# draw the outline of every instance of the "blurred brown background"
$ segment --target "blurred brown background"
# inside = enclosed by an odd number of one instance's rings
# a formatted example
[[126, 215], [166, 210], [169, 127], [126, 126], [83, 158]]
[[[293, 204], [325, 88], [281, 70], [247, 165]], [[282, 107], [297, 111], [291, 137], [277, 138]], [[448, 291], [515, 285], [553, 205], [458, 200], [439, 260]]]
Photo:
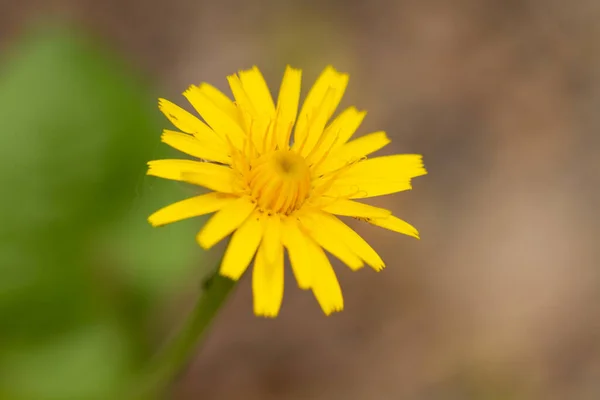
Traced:
[[[268, 82], [276, 87], [287, 63], [303, 69], [306, 86], [327, 63], [352, 75], [343, 105], [353, 104], [370, 111], [360, 133], [384, 129], [394, 140], [388, 151], [423, 153], [430, 174], [416, 180], [414, 191], [378, 200], [420, 229], [422, 241], [355, 224], [389, 264], [379, 275], [366, 269], [354, 274], [336, 264], [346, 299], [345, 312], [325, 319], [313, 298], [289, 281], [280, 318], [271, 321], [252, 316], [250, 283], [246, 278], [215, 325], [212, 334], [176, 387], [177, 399], [399, 399], [430, 400], [497, 399], [591, 400], [600, 398], [600, 285], [597, 238], [600, 233], [599, 203], [600, 53], [600, 3], [592, 0], [500, 0], [242, 1], [144, 0], [0, 1], [0, 47], [7, 44], [39, 16], [61, 15], [96, 33], [154, 79], [161, 95], [182, 102], [179, 94], [191, 83], [207, 81], [227, 90], [225, 75], [256, 64], [263, 70]], [[194, 294], [194, 285], [187, 285], [156, 313], [157, 325], [164, 334], [182, 316]]]

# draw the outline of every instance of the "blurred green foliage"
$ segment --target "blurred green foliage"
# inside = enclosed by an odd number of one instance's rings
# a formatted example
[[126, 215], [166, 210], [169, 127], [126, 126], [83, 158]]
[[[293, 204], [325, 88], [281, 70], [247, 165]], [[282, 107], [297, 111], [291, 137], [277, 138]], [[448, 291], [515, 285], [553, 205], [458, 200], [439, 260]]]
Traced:
[[147, 330], [149, 314], [159, 299], [182, 282], [201, 254], [194, 242], [198, 221], [189, 221], [156, 231], [145, 220], [152, 211], [184, 196], [179, 186], [145, 177], [145, 161], [165, 155], [158, 140], [162, 123], [158, 118], [155, 97], [136, 75], [110, 52], [79, 32], [64, 28], [46, 27], [17, 42], [0, 63], [0, 367], [0, 400], [64, 400], [109, 399], [134, 376], [151, 354]]

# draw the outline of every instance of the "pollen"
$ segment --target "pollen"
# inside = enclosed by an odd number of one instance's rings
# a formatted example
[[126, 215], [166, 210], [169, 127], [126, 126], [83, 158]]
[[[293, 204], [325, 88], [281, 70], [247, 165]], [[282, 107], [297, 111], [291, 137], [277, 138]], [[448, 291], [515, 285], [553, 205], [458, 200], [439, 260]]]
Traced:
[[310, 194], [311, 184], [310, 170], [304, 158], [295, 152], [288, 150], [276, 150], [259, 158], [251, 168], [247, 178], [247, 185], [252, 197], [261, 209], [269, 213], [276, 213], [288, 215], [301, 207]]

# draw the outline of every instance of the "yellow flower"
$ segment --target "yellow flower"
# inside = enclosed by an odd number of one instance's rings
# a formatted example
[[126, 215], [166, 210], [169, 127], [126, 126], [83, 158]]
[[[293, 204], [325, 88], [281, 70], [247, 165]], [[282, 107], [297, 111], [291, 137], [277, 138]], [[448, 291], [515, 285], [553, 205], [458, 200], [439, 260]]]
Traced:
[[284, 288], [284, 249], [287, 249], [292, 271], [300, 288], [311, 289], [326, 315], [343, 309], [342, 291], [324, 249], [356, 271], [366, 264], [378, 271], [384, 268], [384, 262], [367, 242], [336, 216], [353, 217], [377, 226], [418, 238], [418, 231], [406, 222], [392, 215], [390, 211], [353, 200], [384, 195], [411, 189], [411, 178], [426, 174], [420, 155], [404, 154], [366, 159], [368, 155], [386, 146], [390, 141], [384, 132], [375, 132], [350, 141], [366, 114], [350, 106], [328, 124], [344, 93], [349, 77], [329, 66], [320, 75], [298, 112], [302, 71], [287, 66], [275, 105], [263, 76], [256, 67], [227, 77], [235, 102], [208, 83], [190, 87], [184, 94], [205, 122], [165, 99], [159, 99], [159, 108], [181, 132], [164, 130], [162, 142], [199, 160], [158, 160], [149, 162], [148, 175], [185, 182], [208, 188], [211, 192], [169, 205], [150, 216], [149, 221], [154, 227], [193, 217], [215, 212], [197, 236], [198, 243], [206, 250], [233, 233], [220, 267], [220, 274], [235, 280], [239, 279], [254, 258], [252, 282], [255, 314], [274, 318], [280, 310]]

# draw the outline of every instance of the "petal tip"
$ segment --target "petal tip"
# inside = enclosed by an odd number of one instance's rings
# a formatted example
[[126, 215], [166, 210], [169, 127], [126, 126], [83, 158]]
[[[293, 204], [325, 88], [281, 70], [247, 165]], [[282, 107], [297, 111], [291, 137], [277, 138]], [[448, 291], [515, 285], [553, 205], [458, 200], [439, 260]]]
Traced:
[[298, 68], [296, 68], [288, 64], [287, 66], [286, 64], [286, 72], [291, 73], [297, 74], [301, 73], [302, 70]]
[[275, 310], [257, 309], [255, 307], [254, 312], [255, 316], [267, 319], [275, 319], [278, 315], [278, 309], [276, 312]]
[[380, 133], [385, 142], [387, 142], [386, 144], [392, 143], [391, 142], [391, 140], [387, 133], [388, 132], [382, 131]]
[[376, 272], [380, 272], [386, 268], [386, 265], [383, 263], [381, 263], [381, 264], [373, 266], [373, 268]]
[[205, 250], [207, 250], [211, 248], [214, 244], [214, 243], [209, 242], [206, 238], [204, 234], [203, 235], [204, 230], [202, 230], [197, 234], [196, 239], [197, 243]]
[[190, 96], [193, 95], [199, 94], [198, 90], [200, 89], [196, 86], [192, 84], [181, 94], [189, 100]]
[[159, 176], [156, 174], [155, 167], [155, 162], [153, 161], [151, 161], [147, 163], [147, 168], [146, 175], [153, 176]]
[[336, 69], [333, 65], [329, 64], [324, 68], [323, 73], [323, 74], [327, 73], [328, 74], [332, 74], [336, 75], [341, 78], [345, 78], [343, 77], [345, 76], [349, 77], [349, 74], [344, 72], [342, 72]]
[[235, 275], [227, 271], [220, 269], [219, 271], [219, 275], [233, 281], [238, 281], [240, 278], [240, 276]]
[[157, 227], [161, 225], [157, 222], [155, 215], [156, 214], [153, 214], [147, 218], [148, 223], [153, 227]]
[[344, 307], [343, 304], [342, 305], [334, 306], [331, 307], [327, 309], [323, 309], [324, 314], [329, 317], [330, 316], [335, 313], [337, 313], [342, 312]]

